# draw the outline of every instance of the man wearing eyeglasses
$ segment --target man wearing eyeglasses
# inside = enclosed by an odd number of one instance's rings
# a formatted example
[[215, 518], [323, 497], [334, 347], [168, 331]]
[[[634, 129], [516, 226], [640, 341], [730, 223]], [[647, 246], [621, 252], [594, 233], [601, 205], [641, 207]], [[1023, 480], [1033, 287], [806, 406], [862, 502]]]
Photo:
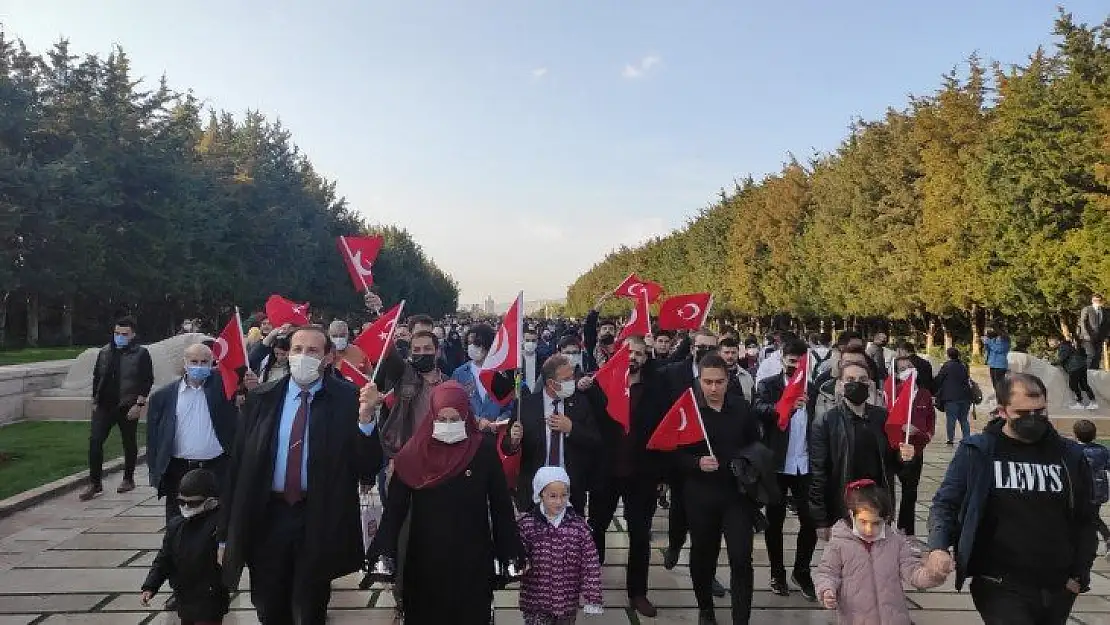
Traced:
[[1049, 421], [1046, 405], [1047, 390], [1040, 378], [1027, 374], [1009, 374], [997, 386], [999, 418], [989, 423], [982, 433], [963, 440], [934, 499], [930, 517], [927, 565], [935, 575], [947, 575], [955, 565], [957, 590], [970, 576], [972, 597], [985, 625], [1064, 625], [1078, 594], [1089, 590], [1090, 572], [1097, 547], [1095, 520], [1098, 507], [1092, 503], [1092, 474], [1079, 444], [1060, 436]]

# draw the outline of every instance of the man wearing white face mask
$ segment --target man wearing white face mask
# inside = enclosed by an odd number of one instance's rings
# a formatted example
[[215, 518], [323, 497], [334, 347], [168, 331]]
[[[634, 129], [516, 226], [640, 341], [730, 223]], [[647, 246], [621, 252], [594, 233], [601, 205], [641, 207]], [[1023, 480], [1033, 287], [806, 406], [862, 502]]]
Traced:
[[538, 335], [534, 329], [529, 328], [524, 330], [523, 335], [523, 382], [528, 390], [534, 392], [537, 388], [537, 378], [543, 365], [544, 359], [537, 352], [538, 340], [537, 342]]
[[357, 368], [361, 368], [366, 359], [365, 355], [359, 347], [350, 342], [350, 332], [348, 324], [344, 321], [340, 320], [333, 320], [329, 326], [328, 330], [328, 334], [335, 347], [337, 357], [341, 358]]
[[[480, 429], [485, 432], [493, 432], [493, 422], [507, 420], [511, 415], [510, 405], [502, 405], [481, 382], [479, 375], [484, 362], [494, 341], [495, 331], [490, 325], [483, 323], [471, 325], [466, 335], [467, 351], [470, 361], [457, 368], [450, 377], [458, 382], [467, 390], [473, 412]], [[510, 391], [513, 383], [508, 382]]]
[[601, 446], [601, 438], [588, 399], [577, 391], [573, 365], [563, 354], [555, 354], [545, 362], [542, 369], [544, 384], [541, 392], [534, 393], [522, 399], [519, 425], [522, 430], [522, 438], [514, 443], [514, 437], [506, 437], [501, 451], [509, 455], [521, 454], [521, 467], [517, 489], [519, 509], [526, 510], [532, 505], [532, 479], [542, 466], [561, 466], [571, 477], [570, 503], [578, 512], [584, 513], [593, 457]]
[[244, 566], [250, 568], [251, 599], [263, 624], [325, 623], [331, 581], [359, 570], [364, 560], [358, 496], [359, 480], [371, 480], [381, 468], [383, 451], [373, 422], [379, 397], [375, 384], [364, 386], [362, 393], [352, 384], [323, 373], [336, 357], [334, 346], [322, 327], [300, 327], [290, 336], [289, 375], [251, 391], [244, 405], [230, 464], [222, 509], [221, 533], [227, 536], [223, 562], [226, 587], [237, 589]]

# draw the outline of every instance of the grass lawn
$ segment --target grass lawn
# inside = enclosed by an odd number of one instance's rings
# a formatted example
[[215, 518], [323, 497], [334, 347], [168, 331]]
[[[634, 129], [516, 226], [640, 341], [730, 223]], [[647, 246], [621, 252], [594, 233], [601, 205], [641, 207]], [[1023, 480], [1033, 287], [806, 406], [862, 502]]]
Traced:
[[[22, 422], [0, 427], [0, 500], [77, 472], [86, 471], [88, 466], [88, 445], [90, 422]], [[122, 456], [122, 446], [118, 429], [114, 428], [105, 445], [104, 456], [106, 461]], [[139, 448], [145, 444], [145, 422], [139, 424]]]
[[75, 358], [88, 348], [84, 347], [45, 347], [41, 348], [29, 348], [7, 351], [0, 351], [0, 366], [6, 365], [23, 364], [56, 360], [62, 360]]

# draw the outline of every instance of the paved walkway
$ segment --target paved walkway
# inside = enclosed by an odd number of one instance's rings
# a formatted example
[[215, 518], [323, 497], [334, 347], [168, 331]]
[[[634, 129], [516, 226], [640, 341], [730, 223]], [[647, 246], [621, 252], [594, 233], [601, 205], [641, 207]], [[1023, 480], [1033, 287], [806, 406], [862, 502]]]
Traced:
[[[178, 623], [174, 616], [140, 607], [137, 590], [161, 541], [163, 507], [148, 487], [123, 496], [114, 494], [115, 480], [108, 480], [109, 494], [89, 503], [80, 503], [74, 494], [53, 500], [0, 522], [0, 625], [79, 623], [121, 625]], [[696, 623], [695, 603], [687, 571], [683, 565], [670, 572], [661, 566], [666, 524], [665, 516], [656, 518], [656, 540], [650, 579], [650, 597], [661, 610], [658, 619], [640, 619], [625, 608], [623, 564], [627, 555], [627, 539], [619, 519], [610, 530], [610, 559], [603, 572], [607, 613], [598, 617], [580, 618], [579, 622], [603, 625]], [[775, 597], [767, 590], [769, 571], [762, 538], [756, 537], [754, 624], [779, 625], [826, 624], [832, 614], [815, 608], [796, 594], [788, 598]], [[330, 623], [386, 624], [392, 622], [391, 595], [379, 589], [357, 590], [358, 575], [335, 581]], [[932, 591], [907, 593], [916, 625], [959, 625], [979, 622], [967, 593], [956, 593], [950, 584]], [[1110, 624], [1110, 560], [1100, 557], [1096, 562], [1092, 593], [1079, 598], [1072, 623], [1084, 625]], [[930, 448], [922, 483], [918, 517], [922, 534], [928, 505], [952, 452], [941, 446]], [[515, 593], [508, 590], [497, 594], [498, 624], [519, 624]], [[233, 599], [233, 611], [225, 623], [237, 625], [257, 623], [245, 591]], [[728, 623], [727, 608], [719, 612], [721, 623]], [[788, 520], [788, 531], [797, 531], [796, 520]], [[158, 595], [155, 602], [160, 606], [166, 595]], [[788, 549], [795, 543], [790, 535], [786, 541]], [[794, 555], [787, 552], [788, 564]]]

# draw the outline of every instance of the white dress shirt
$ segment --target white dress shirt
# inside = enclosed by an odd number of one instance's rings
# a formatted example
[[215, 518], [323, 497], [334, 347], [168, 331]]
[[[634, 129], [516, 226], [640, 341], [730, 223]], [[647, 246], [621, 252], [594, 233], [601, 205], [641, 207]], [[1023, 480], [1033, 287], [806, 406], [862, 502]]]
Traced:
[[183, 380], [179, 384], [176, 412], [176, 420], [174, 440], [174, 457], [189, 460], [201, 461], [214, 459], [224, 452], [215, 433], [211, 418], [204, 387], [193, 387]]
[[[550, 456], [551, 437], [552, 433], [559, 437], [561, 442], [560, 449], [559, 466], [565, 468], [566, 448], [566, 435], [563, 433], [555, 432], [547, 426], [544, 433], [545, 439], [545, 455], [543, 461], [544, 465], [547, 465], [547, 460]], [[555, 414], [554, 404], [555, 398], [551, 397], [546, 389], [543, 391], [545, 427], [548, 418]], [[566, 409], [565, 400], [560, 400], [560, 412], [565, 415]]]
[[780, 349], [768, 355], [759, 365], [755, 378], [755, 383], [757, 384], [764, 379], [769, 378], [782, 373], [783, 369]]
[[[809, 473], [809, 467], [807, 445], [807, 413], [805, 407], [797, 409], [792, 413], [789, 426], [789, 439], [782, 473], [789, 475], [805, 475]], [[784, 380], [788, 385], [789, 379], [784, 375]]]

